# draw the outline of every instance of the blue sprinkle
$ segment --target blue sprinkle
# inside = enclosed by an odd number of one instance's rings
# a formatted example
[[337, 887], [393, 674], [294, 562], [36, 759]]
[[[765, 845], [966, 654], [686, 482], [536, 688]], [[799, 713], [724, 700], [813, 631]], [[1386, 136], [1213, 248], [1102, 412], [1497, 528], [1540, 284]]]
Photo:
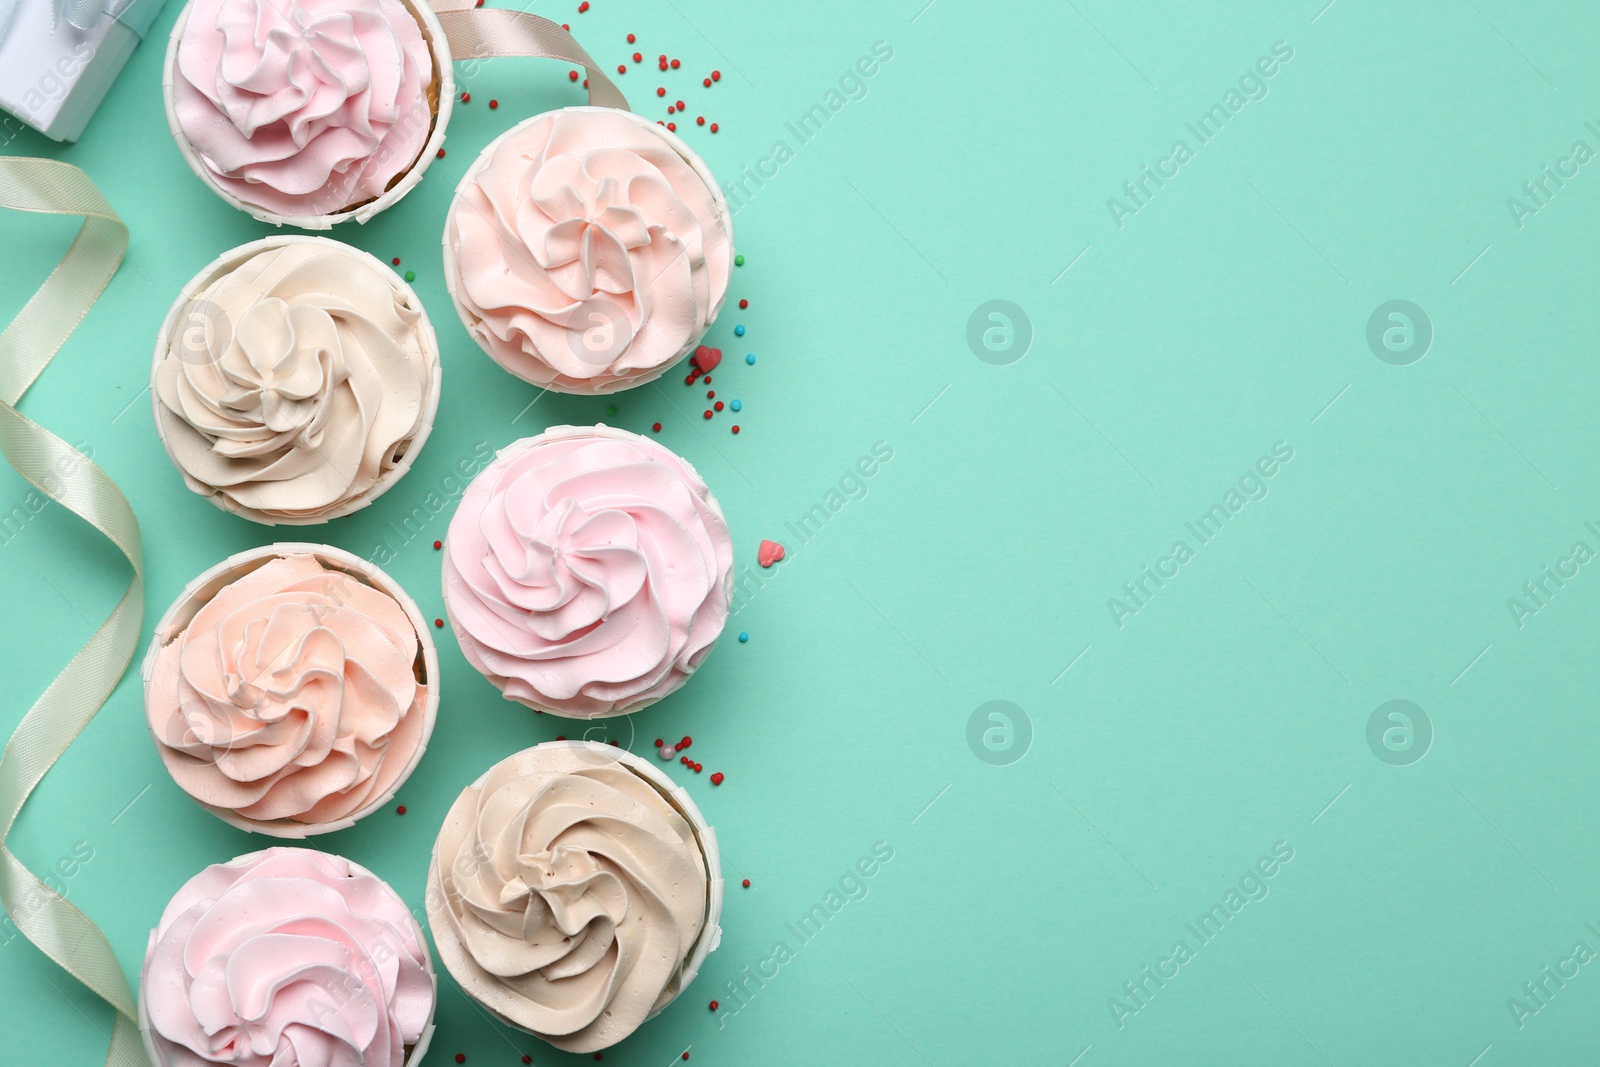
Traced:
[[730, 402], [731, 411], [738, 412], [742, 410], [742, 401], [735, 399]]
[[756, 361], [756, 355], [750, 352], [745, 358], [746, 363], [749, 365], [754, 365]]
[[738, 636], [738, 640], [742, 643], [747, 642], [749, 638], [749, 634], [746, 632], [741, 632]]
[[734, 327], [734, 332], [735, 336], [741, 337], [745, 335], [746, 331], [744, 324], [739, 324]]

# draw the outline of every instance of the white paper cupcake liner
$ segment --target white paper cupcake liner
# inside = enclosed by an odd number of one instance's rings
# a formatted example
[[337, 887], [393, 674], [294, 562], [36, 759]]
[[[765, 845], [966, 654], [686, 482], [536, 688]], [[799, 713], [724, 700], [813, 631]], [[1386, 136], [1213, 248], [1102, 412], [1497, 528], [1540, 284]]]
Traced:
[[[719, 946], [722, 934], [720, 923], [724, 898], [724, 883], [716, 834], [686, 790], [672, 781], [663, 771], [643, 757], [620, 748], [592, 741], [567, 740], [547, 742], [532, 747], [544, 750], [565, 750], [593, 754], [600, 763], [618, 762], [637, 774], [661, 794], [691, 825], [707, 868], [707, 902], [705, 923], [679, 974], [677, 992], [672, 999], [645, 1017], [649, 1022], [677, 1000], [698, 974], [709, 954]], [[472, 985], [466, 954], [459, 944], [446, 914], [436, 840], [430, 862], [425, 904], [435, 946], [447, 970], [476, 1005], [506, 1025], [536, 1038], [541, 1035], [506, 1017], [484, 1002]], [[479, 788], [494, 768], [489, 768], [471, 784]]]
[[[438, 339], [422, 302], [413, 289], [386, 264], [366, 252], [327, 237], [304, 235], [276, 235], [239, 245], [217, 257], [184, 286], [164, 320], [157, 337], [151, 369], [150, 390], [154, 422], [165, 451], [189, 488], [221, 509], [263, 525], [312, 526], [360, 511], [393, 486], [410, 470], [432, 430], [436, 419], [442, 386], [442, 366]], [[416, 336], [432, 367], [420, 425], [409, 441], [404, 455], [364, 493], [316, 517], [293, 517], [259, 511], [232, 502], [224, 493], [193, 478], [184, 469], [166, 436], [161, 416], [162, 407], [155, 374], [162, 360], [174, 351], [176, 338], [186, 324], [179, 324], [184, 310], [198, 293], [257, 254], [289, 245], [308, 243], [349, 255], [378, 270], [407, 303], [421, 311], [416, 328]]]
[[[376, 566], [348, 552], [329, 545], [305, 543], [277, 543], [240, 552], [211, 567], [188, 583], [157, 623], [141, 670], [147, 703], [156, 659], [161, 649], [182, 634], [197, 613], [225, 587], [275, 559], [291, 555], [312, 555], [330, 569], [341, 571], [390, 596], [403, 609], [417, 635], [428, 692], [421, 710], [424, 720], [419, 743], [399, 776], [387, 791], [344, 818], [324, 823], [306, 823], [288, 819], [268, 821], [249, 819], [232, 810], [209, 805], [192, 797], [196, 804], [231, 825], [246, 831], [283, 839], [297, 840], [349, 828], [362, 818], [389, 805], [423, 758], [435, 726], [441, 701], [440, 674], [436, 644], [417, 605], [397, 582]], [[145, 716], [154, 744], [162, 744]]]
[[[459, 273], [447, 223], [441, 240], [446, 287], [459, 318], [469, 334], [490, 359], [516, 377], [547, 390], [576, 395], [606, 395], [624, 391], [659, 379], [682, 358], [698, 346], [722, 311], [731, 282], [718, 297], [708, 316], [706, 329], [692, 339], [676, 354], [651, 371], [594, 388], [573, 388], [562, 383], [542, 384], [525, 378], [499, 360], [491, 349], [478, 338], [483, 324], [462, 302], [459, 296]], [[565, 112], [603, 112], [623, 115], [666, 142], [701, 178], [713, 195], [717, 214], [716, 223], [729, 237], [730, 263], [736, 252], [733, 242], [732, 215], [721, 188], [705, 161], [680, 137], [655, 121], [633, 113], [609, 108], [581, 105], [555, 110]], [[457, 185], [449, 211], [453, 210], [467, 188], [487, 166], [501, 143], [528, 125], [553, 113], [546, 112], [524, 120], [503, 133], [483, 149]]]
[[[434, 1035], [438, 1001], [438, 978], [431, 955], [424, 950], [424, 964], [433, 987], [433, 998], [428, 1020], [421, 1035], [404, 1061], [402, 1067], [420, 1067]], [[169, 1067], [154, 1040], [146, 998], [141, 987], [137, 1005], [138, 1023], [147, 1057], [155, 1067]], [[404, 904], [404, 900], [387, 882], [359, 864], [340, 856], [355, 875], [371, 877]], [[413, 917], [413, 922], [419, 945], [426, 949], [428, 943], [425, 933]], [[249, 858], [253, 853], [238, 857], [234, 860]]]
[[[589, 426], [557, 426], [548, 428], [540, 434], [513, 442], [498, 451], [495, 460], [517, 456], [539, 444], [576, 435], [602, 436], [624, 441], [651, 440], [632, 432], [600, 424]], [[674, 694], [694, 676], [692, 671], [674, 689], [639, 706], [625, 706], [609, 713], [590, 716], [574, 716], [552, 707], [505, 695], [505, 689], [510, 679], [479, 670], [481, 674], [507, 699], [542, 713], [575, 722], [590, 722], [634, 714]], [[444, 550], [441, 557], [441, 591], [446, 619], [453, 634], [462, 632], [451, 610], [451, 591], [448, 576], [448, 531], [443, 544]], [[673, 453], [689, 472], [706, 487], [706, 501], [726, 523], [725, 514], [710, 485], [686, 457]], [[701, 653], [700, 667], [711, 655], [726, 629], [728, 620], [726, 616], [716, 636]], [[730, 567], [724, 589], [731, 606], [736, 572]]]
[[192, 7], [187, 3], [174, 23], [163, 65], [163, 97], [169, 128], [183, 158], [198, 178], [225, 202], [259, 220], [278, 226], [287, 225], [314, 231], [331, 229], [335, 224], [352, 219], [363, 224], [404, 197], [418, 183], [442, 146], [456, 95], [452, 56], [447, 38], [433, 10], [425, 0], [401, 0], [417, 20], [433, 59], [438, 101], [429, 136], [417, 160], [376, 199], [351, 207], [316, 215], [282, 215], [245, 203], [217, 181], [183, 132], [176, 115], [174, 90], [177, 50]]

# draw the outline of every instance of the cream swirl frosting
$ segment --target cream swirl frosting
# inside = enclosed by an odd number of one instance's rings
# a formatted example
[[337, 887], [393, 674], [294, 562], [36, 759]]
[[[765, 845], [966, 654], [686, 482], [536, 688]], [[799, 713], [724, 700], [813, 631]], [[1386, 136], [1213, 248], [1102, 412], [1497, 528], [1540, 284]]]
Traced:
[[467, 993], [505, 1018], [566, 1051], [585, 1053], [615, 1045], [678, 994], [683, 969], [706, 925], [709, 905], [708, 866], [691, 824], [651, 784], [618, 761], [593, 751], [540, 746], [508, 757], [460, 795], [447, 816], [436, 843], [428, 898], [429, 920], [442, 959]]
[[249, 206], [288, 216], [328, 216], [376, 197], [415, 163], [430, 133], [434, 110], [428, 94], [435, 75], [432, 56], [417, 19], [400, 0], [192, 0], [177, 48], [171, 95], [177, 134], [190, 143], [208, 180]]
[[166, 1067], [230, 1064], [239, 1067], [400, 1067], [429, 1024], [436, 992], [420, 930], [398, 895], [380, 880], [336, 856], [307, 849], [272, 848], [206, 868], [178, 890], [149, 939], [140, 991], [142, 1013], [148, 1020], [147, 1038]]
[[375, 264], [335, 241], [308, 238], [262, 249], [213, 279], [175, 312], [175, 331], [152, 371], [157, 421], [166, 447], [192, 489], [258, 521], [314, 522], [359, 508], [430, 425], [438, 360], [422, 308]]
[[222, 587], [182, 630], [155, 653], [146, 684], [146, 715], [161, 758], [179, 786], [204, 805], [232, 811], [249, 820], [321, 824], [350, 817], [391, 792], [426, 741], [428, 688], [415, 675], [420, 640], [407, 613], [393, 597], [307, 555], [285, 555]]
[[636, 116], [607, 109], [571, 108], [532, 118], [506, 135], [461, 185], [448, 216], [445, 238], [447, 279], [468, 328], [493, 359], [513, 373], [535, 384], [567, 392], [602, 393], [650, 381], [692, 348], [719, 311], [728, 287], [732, 255], [731, 223], [725, 204], [681, 142]]
[[463, 654], [508, 697], [540, 710], [575, 718], [603, 717], [636, 711], [678, 689], [712, 649], [728, 615], [733, 552], [727, 524], [711, 491], [686, 461], [644, 437], [602, 426], [554, 428], [506, 448], [469, 486], [450, 525], [444, 568], [444, 595]]

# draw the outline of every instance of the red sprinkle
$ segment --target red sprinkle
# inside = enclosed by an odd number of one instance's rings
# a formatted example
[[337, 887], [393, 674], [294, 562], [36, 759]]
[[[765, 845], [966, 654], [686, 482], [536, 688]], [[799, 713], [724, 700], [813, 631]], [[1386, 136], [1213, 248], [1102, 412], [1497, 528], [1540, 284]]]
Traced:
[[721, 72], [717, 70], [714, 70], [711, 76], [713, 81], [720, 81], [722, 77]]
[[632, 44], [636, 42], [636, 36], [630, 32], [627, 36], [627, 43]]
[[392, 258], [392, 265], [398, 266], [401, 262], [401, 258], [397, 256]]
[[532, 1060], [530, 1055], [524, 1055], [522, 1058], [522, 1064], [531, 1064]]
[[705, 87], [709, 87], [712, 85], [712, 81], [709, 77], [703, 80], [703, 84]]
[[634, 52], [632, 57], [634, 62], [638, 63], [642, 62], [642, 54], [638, 52]]
[[678, 69], [681, 65], [679, 59], [673, 59], [669, 62], [672, 69]]
[[714, 134], [718, 132], [719, 127], [717, 123], [712, 123], [710, 127], [710, 132]]
[[681, 1058], [684, 1060], [688, 1060], [690, 1058], [690, 1054], [688, 1051], [684, 1051]]
[[661, 424], [658, 422], [653, 424], [653, 432], [659, 433], [661, 430]]
[[435, 624], [436, 628], [443, 628], [444, 622], [442, 618], [435, 618]]
[[579, 13], [586, 13], [590, 6], [588, 0], [584, 0], [579, 5], [577, 9]]
[[489, 109], [497, 109], [498, 105], [498, 101], [495, 99], [491, 99], [488, 104]]
[[713, 389], [707, 393], [707, 399], [715, 399], [715, 393]]
[[571, 70], [569, 73], [569, 80], [575, 82], [579, 80], [579, 73], [575, 70]]
[[399, 805], [396, 810], [396, 814], [402, 816], [406, 814], [407, 808], [403, 805]]
[[589, 81], [586, 77], [581, 84], [585, 89], [589, 89]]
[[463, 92], [460, 97], [462, 104], [470, 103], [471, 97], [470, 92]]
[[719, 411], [723, 410], [724, 406], [723, 401], [717, 401], [714, 405], [714, 410]]
[[455, 1062], [459, 1064], [465, 1063], [466, 1057], [464, 1053], [457, 1053], [455, 1056]]
[[676, 101], [674, 106], [680, 111], [684, 109], [686, 105], [682, 100]]
[[447, 152], [441, 147], [437, 152], [437, 158], [444, 158]]
[[434, 549], [438, 550], [442, 548], [442, 541], [436, 540], [433, 545]]
[[687, 735], [682, 738], [678, 748], [686, 748], [692, 746], [692, 737]]
[[717, 1011], [719, 1006], [718, 1001], [712, 1000], [709, 1005], [710, 1011]]
[[742, 882], [742, 886], [745, 888], [750, 888], [750, 880], [745, 878]]
[[558, 735], [555, 740], [562, 741], [566, 740], [565, 735]]
[[658, 738], [654, 740], [654, 747], [658, 749], [663, 747], [663, 743], [662, 739]]
[[748, 299], [741, 299], [739, 302], [740, 309], [744, 309], [748, 308]]
[[698, 774], [703, 771], [703, 765], [697, 762], [693, 766], [694, 772]]
[[658, 87], [657, 92], [657, 97], [663, 97], [666, 95], [666, 91], [664, 87]]
[[674, 106], [670, 105], [668, 106], [667, 113], [669, 116], [675, 114], [676, 110]]
[[711, 384], [712, 379], [710, 375], [706, 374], [702, 380], [703, 384]]
[[740, 427], [737, 425], [732, 425], [731, 432], [736, 435], [740, 433]]
[[713, 785], [719, 785], [724, 781], [725, 777], [722, 772], [714, 772], [711, 777], [711, 781]]
[[619, 64], [617, 69], [618, 75], [625, 74], [627, 69], [625, 64]]
[[705, 126], [705, 120], [704, 116], [697, 116], [696, 123], [700, 126]]
[[668, 122], [667, 127], [670, 132], [676, 132], [676, 127], [675, 123]]

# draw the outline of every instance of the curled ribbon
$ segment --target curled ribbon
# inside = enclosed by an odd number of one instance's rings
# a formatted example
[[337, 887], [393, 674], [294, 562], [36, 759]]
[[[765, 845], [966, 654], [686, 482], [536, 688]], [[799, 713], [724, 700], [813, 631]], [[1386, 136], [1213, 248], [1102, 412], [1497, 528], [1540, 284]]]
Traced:
[[448, 40], [453, 58], [457, 60], [516, 56], [557, 59], [586, 69], [590, 104], [629, 110], [625, 96], [570, 34], [558, 24], [529, 12], [498, 8], [476, 8], [474, 0], [432, 0], [431, 5]]
[[138, 523], [124, 495], [98, 466], [51, 432], [16, 411], [15, 405], [91, 308], [123, 260], [129, 230], [82, 170], [54, 159], [0, 158], [0, 208], [83, 217], [83, 225], [57, 268], [0, 336], [0, 446], [11, 465], [29, 482], [113, 540], [134, 569], [128, 587], [111, 614], [25, 714], [0, 755], [0, 899], [18, 929], [53, 960], [115, 1008], [115, 1022], [106, 1061], [107, 1067], [147, 1067], [129, 984], [104, 934], [90, 919], [31, 872], [7, 849], [5, 841], [27, 797], [105, 702], [128, 666], [139, 639], [143, 610], [142, 556]]

